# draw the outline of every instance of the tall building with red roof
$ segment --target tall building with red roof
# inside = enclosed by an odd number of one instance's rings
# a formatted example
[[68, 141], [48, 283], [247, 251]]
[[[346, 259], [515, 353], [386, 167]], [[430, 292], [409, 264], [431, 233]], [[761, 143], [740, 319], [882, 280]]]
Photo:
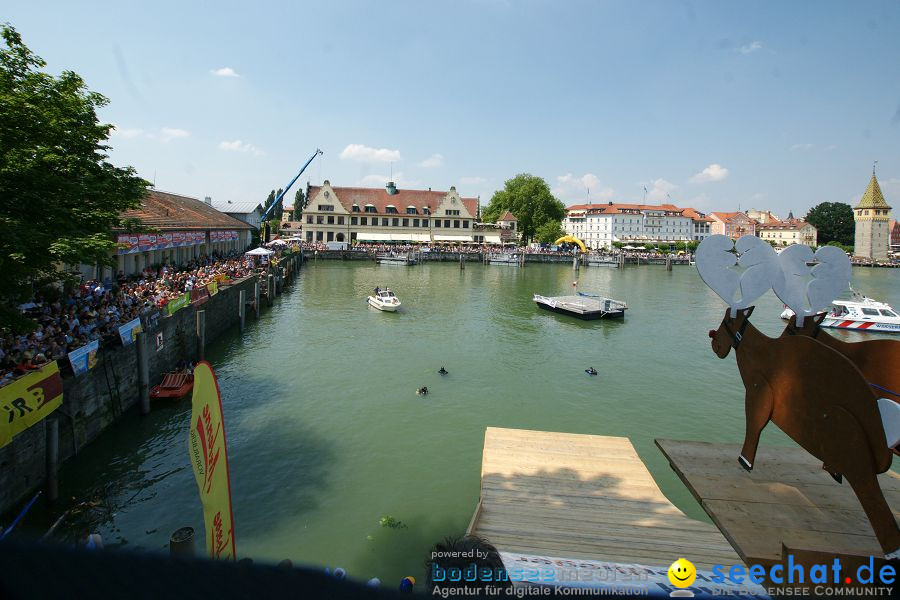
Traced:
[[709, 214], [713, 221], [711, 230], [713, 234], [725, 235], [733, 239], [737, 239], [746, 235], [758, 235], [756, 230], [758, 223], [756, 220], [750, 217], [745, 213], [738, 211], [734, 212], [713, 212]]
[[335, 187], [327, 179], [322, 186], [309, 186], [307, 190], [308, 203], [302, 214], [303, 238], [309, 242], [418, 242], [422, 243], [441, 242], [473, 242], [476, 221], [479, 210], [479, 198], [465, 198], [460, 196], [454, 186], [448, 191], [416, 190], [399, 189], [391, 181], [383, 188]]
[[647, 243], [669, 243], [701, 241], [710, 233], [711, 218], [691, 208], [680, 208], [672, 204], [652, 205], [616, 203], [610, 202], [606, 204], [583, 204], [569, 206], [563, 224], [563, 231], [582, 240], [586, 246], [596, 249], [609, 248], [617, 241], [627, 245], [643, 245]]

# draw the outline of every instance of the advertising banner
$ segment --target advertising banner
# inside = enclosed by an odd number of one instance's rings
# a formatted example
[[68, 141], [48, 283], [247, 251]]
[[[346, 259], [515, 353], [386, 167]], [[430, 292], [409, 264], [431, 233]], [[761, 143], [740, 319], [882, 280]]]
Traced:
[[215, 231], [210, 231], [210, 241], [213, 242], [219, 241], [221, 238], [221, 234], [222, 232], [213, 230]]
[[147, 251], [155, 249], [157, 242], [157, 234], [139, 234], [138, 238], [139, 242], [139, 251]]
[[136, 340], [137, 334], [142, 331], [140, 318], [136, 318], [122, 325], [118, 329], [121, 341], [123, 346], [127, 346], [131, 344]]
[[220, 394], [214, 372], [208, 362], [202, 361], [194, 368], [194, 384], [192, 398], [192, 413], [188, 444], [189, 455], [198, 487], [204, 515], [207, 551], [212, 559], [235, 560], [235, 543], [225, 427]]
[[86, 345], [69, 352], [68, 357], [75, 375], [81, 375], [94, 367], [96, 363], [96, 355], [99, 348], [99, 340], [94, 340]]
[[180, 247], [185, 246], [185, 232], [175, 232], [171, 235], [173, 235], [173, 242], [175, 246]]
[[218, 293], [218, 283], [217, 281], [213, 281], [206, 285], [210, 298]]
[[158, 240], [157, 247], [159, 249], [170, 248], [174, 246], [174, 239], [172, 233], [163, 233], [158, 236]]
[[0, 389], [0, 449], [10, 443], [14, 436], [42, 420], [62, 404], [63, 396], [63, 385], [56, 361], [53, 361], [43, 367], [9, 383]]
[[165, 310], [168, 315], [171, 315], [190, 304], [190, 294], [186, 293], [170, 300], [165, 306]]
[[205, 303], [209, 299], [209, 295], [208, 291], [206, 287], [194, 288], [196, 289], [191, 290], [190, 295], [190, 303], [193, 305], [199, 305]]
[[126, 245], [123, 247], [119, 247], [117, 254], [130, 254], [139, 252], [139, 239], [137, 234], [119, 234], [117, 237], [117, 243]]

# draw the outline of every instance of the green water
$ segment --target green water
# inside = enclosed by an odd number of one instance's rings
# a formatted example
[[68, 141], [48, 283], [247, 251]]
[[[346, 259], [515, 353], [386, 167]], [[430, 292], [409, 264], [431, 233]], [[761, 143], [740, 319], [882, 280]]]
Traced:
[[[392, 588], [404, 574], [421, 576], [428, 547], [444, 535], [463, 532], [477, 503], [484, 428], [496, 426], [629, 437], [666, 495], [689, 516], [706, 518], [652, 442], [657, 437], [740, 443], [743, 436], [743, 392], [733, 355], [722, 361], [711, 352], [706, 331], [719, 325], [725, 306], [701, 281], [693, 267], [581, 268], [578, 287], [628, 301], [626, 320], [584, 322], [536, 309], [531, 294], [570, 294], [574, 270], [564, 265], [501, 266], [428, 264], [412, 267], [322, 261], [306, 264], [294, 286], [241, 337], [236, 330], [215, 343], [207, 354], [218, 374], [227, 428], [238, 555], [344, 568], [361, 580], [377, 575]], [[109, 545], [162, 551], [172, 531], [187, 524], [197, 529], [202, 549], [202, 515], [186, 447], [190, 407], [185, 403], [155, 405], [149, 418], [130, 415], [62, 468], [62, 498], [100, 496], [108, 511], [97, 527]], [[900, 306], [900, 270], [855, 268], [854, 286], [871, 296]], [[781, 331], [781, 303], [770, 293], [758, 302], [752, 322], [771, 336]], [[363, 299], [376, 285], [392, 287], [403, 303], [402, 313], [386, 315], [368, 307]], [[792, 443], [770, 424], [761, 444]], [[378, 526], [385, 514], [403, 522], [407, 528], [389, 529]], [[414, 393], [424, 384], [431, 390], [425, 398]], [[861, 334], [837, 332], [848, 339], [864, 339]], [[600, 372], [596, 378], [583, 373], [591, 365]], [[451, 374], [443, 378], [436, 373], [443, 364]]]

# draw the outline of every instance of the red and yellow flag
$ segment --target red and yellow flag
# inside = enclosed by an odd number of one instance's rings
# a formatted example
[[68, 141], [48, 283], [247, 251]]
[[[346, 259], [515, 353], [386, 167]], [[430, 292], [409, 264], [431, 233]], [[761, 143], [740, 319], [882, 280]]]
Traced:
[[235, 560], [235, 544], [225, 429], [220, 395], [215, 375], [209, 363], [202, 360], [194, 369], [194, 383], [192, 401], [192, 414], [189, 438], [189, 452], [203, 507], [206, 535], [206, 543], [210, 558]]
[[52, 361], [38, 370], [30, 373], [0, 388], [0, 449], [10, 443], [14, 436], [42, 420], [63, 403], [63, 385], [56, 361]]

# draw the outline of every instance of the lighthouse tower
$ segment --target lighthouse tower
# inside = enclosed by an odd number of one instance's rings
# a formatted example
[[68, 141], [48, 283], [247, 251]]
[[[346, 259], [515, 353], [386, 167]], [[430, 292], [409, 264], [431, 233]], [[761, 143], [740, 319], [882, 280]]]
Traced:
[[875, 260], [887, 260], [890, 241], [889, 220], [891, 206], [886, 203], [876, 177], [874, 170], [866, 191], [861, 200], [854, 208], [855, 232], [854, 255]]

